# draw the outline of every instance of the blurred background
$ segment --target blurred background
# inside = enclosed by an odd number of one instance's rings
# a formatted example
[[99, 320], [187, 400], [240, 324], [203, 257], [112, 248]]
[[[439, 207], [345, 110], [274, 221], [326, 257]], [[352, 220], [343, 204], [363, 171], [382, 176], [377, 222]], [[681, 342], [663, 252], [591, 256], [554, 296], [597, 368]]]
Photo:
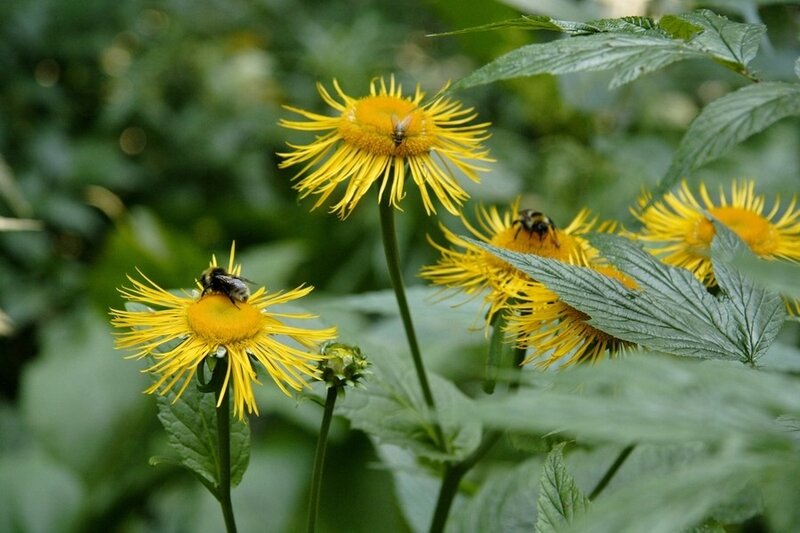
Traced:
[[[383, 293], [370, 305], [348, 303], [346, 296], [388, 288], [375, 204], [370, 198], [344, 222], [297, 199], [289, 181], [295, 172], [276, 169], [286, 141], [308, 142], [311, 138], [279, 128], [284, 103], [327, 114], [314, 85], [337, 79], [350, 96], [364, 95], [372, 77], [394, 74], [409, 92], [418, 82], [429, 95], [508, 50], [556, 35], [510, 30], [440, 37], [430, 35], [534, 13], [574, 20], [683, 11], [705, 5], [738, 20], [767, 23], [770, 32], [753, 67], [762, 79], [792, 79], [800, 29], [800, 10], [796, 2], [677, 2], [549, 1], [369, 0], [316, 2], [309, 0], [4, 0], [0, 5], [0, 398], [0, 531], [209, 531], [223, 528], [217, 505], [186, 471], [170, 466], [149, 467], [148, 457], [170, 453], [155, 414], [155, 400], [141, 393], [148, 380], [113, 347], [107, 309], [124, 305], [116, 290], [137, 267], [165, 288], [190, 287], [213, 253], [224, 262], [233, 239], [247, 277], [276, 290], [309, 283], [317, 287], [309, 307], [352, 334], [351, 343], [394, 322], [394, 301]], [[497, 162], [479, 185], [465, 183], [473, 198], [464, 211], [471, 217], [477, 204], [507, 204], [520, 193], [525, 207], [546, 211], [558, 223], [567, 224], [584, 205], [602, 217], [630, 221], [628, 211], [643, 187], [653, 186], [666, 169], [682, 133], [705, 103], [750, 82], [711, 62], [681, 63], [610, 92], [610, 73], [534, 77], [472, 89], [456, 96], [493, 124], [489, 147]], [[265, 389], [259, 393], [263, 416], [253, 420], [252, 466], [233, 496], [241, 531], [291, 531], [303, 528], [311, 460], [321, 410], [311, 402], [298, 402]], [[333, 429], [322, 511], [323, 531], [407, 531], [411, 527], [397, 504], [390, 475], [379, 468], [369, 440], [341, 424]], [[789, 197], [798, 191], [800, 131], [796, 122], [782, 121], [692, 177], [712, 184], [753, 177], [761, 192]], [[408, 286], [419, 285], [418, 268], [437, 260], [424, 235], [440, 240], [439, 220], [460, 232], [453, 216], [426, 217], [412, 189], [397, 220]], [[476, 306], [460, 310], [466, 333], [431, 356], [434, 369], [461, 383], [481, 367], [482, 334], [466, 331], [475, 321]], [[435, 321], [422, 335], [436, 338]]]

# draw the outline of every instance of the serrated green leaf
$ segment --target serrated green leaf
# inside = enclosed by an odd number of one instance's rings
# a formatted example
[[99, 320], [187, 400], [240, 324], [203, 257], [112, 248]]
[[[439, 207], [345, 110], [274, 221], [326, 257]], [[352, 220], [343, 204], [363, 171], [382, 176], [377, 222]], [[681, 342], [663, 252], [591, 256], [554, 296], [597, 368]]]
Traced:
[[800, 78], [800, 57], [799, 57], [795, 60], [794, 65], [794, 72], [797, 77]]
[[703, 31], [697, 33], [691, 40], [692, 45], [705, 51], [717, 60], [730, 65], [737, 69], [744, 69], [756, 55], [761, 40], [766, 32], [766, 27], [761, 24], [742, 23], [730, 21], [725, 17], [716, 14], [709, 10], [702, 9], [694, 12], [678, 15], [678, 17], [690, 23], [703, 29]]
[[714, 221], [715, 235], [711, 246], [713, 267], [717, 282], [732, 310], [731, 315], [737, 323], [740, 336], [739, 344], [743, 346], [748, 358], [747, 362], [753, 364], [765, 353], [775, 339], [786, 317], [786, 313], [783, 302], [778, 294], [756, 283], [733, 266], [732, 261], [737, 256], [753, 256], [746, 244], [734, 233], [718, 221]]
[[540, 489], [537, 504], [537, 519], [535, 527], [535, 533], [555, 533], [562, 530], [564, 526], [570, 524], [589, 509], [589, 500], [580, 490], [572, 477], [568, 472], [563, 459], [563, 450], [564, 444], [562, 443], [553, 448], [546, 459], [540, 480]]
[[462, 425], [461, 413], [471, 410], [473, 401], [460, 392], [454, 384], [447, 380], [429, 372], [428, 377], [436, 404], [439, 420], [450, 448], [450, 453], [443, 452], [435, 443], [435, 433], [430, 413], [423, 399], [414, 370], [401, 354], [373, 354], [371, 358], [373, 374], [364, 388], [355, 390], [337, 405], [336, 413], [349, 419], [353, 427], [360, 429], [375, 437], [383, 444], [394, 444], [413, 451], [416, 455], [439, 461], [461, 459], [477, 447], [481, 437], [481, 425], [477, 419]]
[[553, 74], [562, 74], [583, 71], [600, 71], [613, 69], [615, 73], [610, 83], [613, 88], [633, 80], [642, 75], [659, 69], [680, 60], [703, 57], [704, 53], [690, 47], [682, 41], [646, 34], [624, 33], [597, 33], [544, 43], [527, 45], [503, 55], [454, 84], [451, 90], [455, 90], [484, 84], [500, 80], [546, 73]]
[[457, 530], [466, 533], [481, 533], [489, 531], [501, 531], [505, 533], [530, 533], [536, 524], [536, 503], [539, 496], [540, 486], [539, 480], [543, 461], [537, 457], [523, 462], [508, 471], [493, 471], [482, 485], [480, 490], [458, 515], [453, 515], [457, 525]]
[[681, 140], [672, 162], [654, 194], [656, 198], [670, 188], [680, 179], [706, 163], [715, 160], [740, 142], [765, 129], [782, 118], [800, 115], [800, 83], [764, 82], [745, 87], [720, 98], [707, 105], [695, 119]]
[[[178, 400], [175, 401], [176, 392], [172, 390], [163, 395], [157, 395], [158, 417], [167, 432], [169, 444], [178, 452], [182, 464], [215, 487], [219, 485], [219, 450], [218, 446], [216, 408], [213, 394], [200, 392], [194, 384], [189, 384]], [[248, 465], [250, 453], [250, 429], [248, 424], [233, 416], [232, 404], [230, 407], [230, 432], [231, 482], [234, 486], [239, 484]]]
[[472, 241], [544, 284], [553, 291], [566, 303], [591, 317], [588, 323], [615, 337], [656, 350], [683, 356], [735, 360], [747, 360], [741, 348], [735, 341], [738, 337], [728, 311], [687, 271], [662, 264], [653, 256], [625, 238], [607, 235], [597, 235], [597, 242], [592, 241], [608, 259], [637, 282], [642, 290], [627, 289], [618, 282], [592, 269], [570, 265], [559, 261], [530, 254], [522, 254]]

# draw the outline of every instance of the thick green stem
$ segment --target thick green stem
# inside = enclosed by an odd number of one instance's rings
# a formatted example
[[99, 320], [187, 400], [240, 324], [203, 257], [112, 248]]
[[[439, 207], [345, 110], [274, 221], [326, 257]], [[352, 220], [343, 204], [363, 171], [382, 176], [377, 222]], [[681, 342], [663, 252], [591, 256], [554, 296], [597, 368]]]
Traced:
[[338, 387], [329, 387], [324, 408], [323, 417], [318, 437], [312, 474], [311, 490], [309, 498], [308, 533], [312, 533], [316, 531], [318, 513], [321, 490], [322, 478], [327, 445], [327, 439], [338, 392]]
[[[394, 208], [387, 202], [380, 201], [379, 206], [383, 241], [388, 270], [397, 301], [417, 376], [422, 392], [424, 400], [429, 409], [435, 414], [436, 408], [434, 398], [432, 394], [423, 363], [408, 304], [406, 297], [400, 265], [394, 220]], [[447, 445], [439, 422], [435, 418], [433, 422], [437, 444], [441, 449], [446, 451]]]
[[492, 431], [486, 435], [479, 446], [468, 456], [460, 462], [447, 465], [429, 531], [435, 533], [443, 531], [453, 502], [457, 493], [461, 481], [465, 474], [486, 455], [503, 434], [499, 431]]
[[636, 446], [634, 443], [625, 447], [620, 453], [590, 494], [589, 496], [589, 500], [593, 500], [603, 491]]
[[[219, 486], [216, 494], [222, 509], [227, 533], [236, 533], [236, 527], [231, 498], [231, 468], [230, 445], [230, 412], [228, 391], [221, 390], [215, 393], [218, 405], [216, 409], [217, 417], [218, 448], [219, 454]], [[217, 364], [223, 364], [221, 359]]]

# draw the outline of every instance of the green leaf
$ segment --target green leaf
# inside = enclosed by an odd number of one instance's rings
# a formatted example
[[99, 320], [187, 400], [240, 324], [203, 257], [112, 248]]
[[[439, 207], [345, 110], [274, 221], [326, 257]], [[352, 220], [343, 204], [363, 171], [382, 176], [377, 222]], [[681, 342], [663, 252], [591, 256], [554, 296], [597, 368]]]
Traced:
[[633, 290], [623, 287], [619, 282], [592, 269], [576, 266], [530, 254], [522, 254], [472, 241], [544, 284], [556, 293], [567, 304], [590, 316], [589, 324], [615, 337], [653, 349], [682, 356], [736, 360], [745, 360], [745, 356], [736, 342], [737, 336], [727, 312], [688, 271], [664, 265], [653, 256], [635, 244], [620, 237], [598, 235], [593, 241], [608, 259], [637, 282], [642, 290]]
[[800, 57], [799, 57], [795, 60], [794, 65], [794, 72], [797, 77], [800, 78]]
[[466, 533], [480, 533], [490, 531], [501, 531], [505, 533], [528, 533], [534, 529], [537, 518], [536, 502], [539, 497], [540, 489], [539, 479], [542, 468], [542, 458], [536, 457], [515, 465], [511, 470], [490, 471], [489, 477], [481, 486], [480, 490], [462, 510], [451, 519], [457, 526], [457, 530]]
[[383, 444], [392, 444], [411, 450], [416, 455], [439, 461], [461, 459], [478, 446], [481, 436], [481, 424], [476, 420], [463, 424], [462, 413], [471, 411], [473, 401], [460, 392], [454, 384], [447, 380], [429, 372], [428, 377], [434, 397], [440, 422], [450, 447], [450, 453], [443, 452], [435, 443], [435, 433], [430, 413], [423, 398], [415, 372], [404, 354], [392, 353], [374, 354], [370, 355], [373, 373], [365, 387], [353, 391], [337, 404], [336, 413], [348, 418], [354, 427], [362, 430], [377, 438]]
[[563, 451], [564, 443], [556, 446], [548, 455], [541, 475], [539, 496], [537, 504], [537, 519], [535, 527], [535, 533], [555, 533], [587, 511], [589, 507], [589, 500], [580, 490], [568, 472], [563, 459]]
[[[574, 37], [549, 42], [527, 45], [503, 55], [454, 84], [451, 91], [506, 79], [546, 73], [559, 74], [583, 71], [615, 70], [609, 86], [615, 88], [677, 61], [705, 57], [713, 59], [740, 73], [747, 74], [746, 66], [753, 59], [766, 29], [763, 25], [732, 22], [706, 9], [678, 16], [667, 16], [658, 24], [648, 17], [626, 17], [618, 19], [601, 19], [582, 24], [557, 21], [548, 17], [537, 17], [529, 21], [534, 28], [566, 32]], [[515, 27], [520, 27], [521, 21], [514, 21]], [[484, 30], [497, 27], [479, 27]]]
[[732, 310], [731, 315], [737, 323], [740, 335], [739, 345], [744, 345], [749, 363], [755, 363], [767, 350], [775, 339], [786, 317], [783, 301], [777, 293], [755, 283], [750, 277], [743, 274], [731, 263], [736, 256], [754, 257], [746, 244], [734, 233], [718, 221], [714, 221], [715, 235], [711, 245], [712, 259], [715, 276], [726, 301]]
[[747, 138], [765, 129], [784, 117], [800, 115], [800, 83], [764, 82], [745, 87], [720, 98], [707, 105], [692, 123], [680, 142], [670, 166], [653, 197], [658, 197], [673, 186], [676, 182], [704, 164], [716, 159]]
[[591, 511], [576, 521], [573, 527], [567, 528], [561, 531], [590, 531], [594, 533], [631, 533], [645, 531], [649, 533], [670, 533], [697, 526], [715, 507], [729, 499], [731, 492], [738, 492], [748, 481], [756, 478], [771, 466], [766, 456], [741, 453], [711, 459], [704, 463], [672, 471], [666, 476], [661, 473], [644, 478], [600, 499], [593, 503]]
[[659, 19], [659, 26], [671, 36], [675, 38], [687, 41], [694, 37], [698, 32], [703, 31], [702, 27], [692, 23], [685, 19], [685, 18], [674, 15], [665, 15]]
[[451, 90], [461, 89], [500, 80], [546, 73], [561, 74], [584, 71], [615, 70], [610, 85], [611, 89], [633, 80], [644, 74], [655, 71], [677, 61], [705, 56], [703, 52], [692, 48], [682, 41], [646, 34], [618, 33], [597, 33], [590, 35], [561, 39], [546, 43], [526, 45], [503, 55], [454, 84]]
[[706, 9], [678, 15], [678, 17], [701, 29], [691, 40], [692, 45], [705, 51], [719, 61], [738, 70], [743, 70], [756, 55], [760, 42], [766, 32], [766, 27], [761, 24], [740, 23], [731, 21]]
[[[219, 485], [219, 455], [217, 431], [216, 407], [213, 393], [201, 393], [194, 383], [190, 383], [177, 401], [175, 389], [157, 397], [158, 417], [168, 434], [169, 443], [178, 453], [182, 464], [215, 487]], [[239, 484], [248, 465], [250, 453], [250, 429], [247, 423], [233, 416], [232, 402], [229, 402], [231, 419], [230, 426], [231, 481], [234, 486]]]
[[800, 382], [795, 378], [722, 361], [698, 361], [645, 353], [634, 353], [625, 358], [607, 361], [597, 365], [572, 367], [557, 373], [532, 375], [529, 384], [512, 397], [491, 397], [483, 399], [466, 417], [477, 417], [490, 427], [538, 433], [557, 431], [580, 437], [627, 445], [633, 442], [670, 443], [703, 442], [711, 445], [731, 441], [741, 448], [760, 447], [777, 449], [795, 446], [795, 435], [787, 431], [776, 419], [781, 414], [795, 416], [800, 413]]

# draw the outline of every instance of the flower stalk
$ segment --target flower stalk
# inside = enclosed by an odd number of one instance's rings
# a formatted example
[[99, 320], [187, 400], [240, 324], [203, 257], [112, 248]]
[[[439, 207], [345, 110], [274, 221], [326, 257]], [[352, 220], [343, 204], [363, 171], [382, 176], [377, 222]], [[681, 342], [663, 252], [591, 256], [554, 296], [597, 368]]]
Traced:
[[[416, 373], [425, 403], [434, 415], [436, 411], [435, 401], [428, 380], [425, 368], [423, 363], [406, 296], [400, 266], [394, 219], [394, 208], [389, 202], [380, 202], [379, 207], [383, 242], [388, 271], [395, 294], [412, 357]], [[447, 445], [444, 435], [438, 420], [433, 420], [436, 443], [442, 450], [447, 450]]]
[[327, 394], [315, 454], [312, 473], [311, 490], [309, 498], [308, 533], [314, 533], [316, 530], [324, 465], [327, 446], [327, 440], [335, 404], [337, 399], [339, 387], [328, 387]]
[[[217, 427], [219, 462], [219, 470], [218, 474], [219, 484], [215, 495], [221, 506], [227, 533], [233, 533], [237, 532], [231, 497], [231, 466], [230, 443], [230, 394], [221, 388], [215, 391], [217, 423]], [[215, 369], [215, 374], [224, 375], [227, 371], [227, 358], [218, 360]]]

